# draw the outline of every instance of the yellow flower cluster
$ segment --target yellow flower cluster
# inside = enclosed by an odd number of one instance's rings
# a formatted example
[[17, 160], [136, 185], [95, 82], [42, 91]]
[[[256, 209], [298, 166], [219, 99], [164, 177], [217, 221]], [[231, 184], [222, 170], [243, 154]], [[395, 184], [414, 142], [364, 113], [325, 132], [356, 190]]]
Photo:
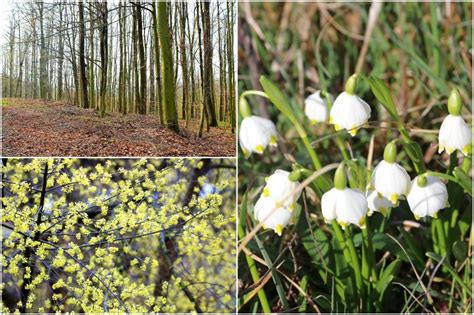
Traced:
[[[225, 312], [235, 310], [235, 173], [231, 169], [219, 168], [210, 170], [193, 182], [193, 173], [203, 170], [204, 162], [198, 159], [168, 159], [165, 164], [160, 160], [98, 160], [52, 159], [12, 160], [2, 170], [8, 181], [2, 183], [5, 192], [2, 198], [1, 214], [4, 225], [0, 261], [3, 267], [3, 278], [13, 279], [4, 283], [2, 289], [17, 292], [28, 289], [26, 304], [19, 303], [14, 310], [1, 305], [1, 312], [29, 311], [34, 312], [192, 312], [199, 308], [208, 312]], [[216, 193], [200, 196], [201, 189], [206, 183], [216, 187]], [[190, 189], [192, 194], [189, 200], [184, 200]], [[229, 163], [214, 159], [211, 163]], [[47, 164], [48, 176], [43, 178]], [[47, 190], [42, 190], [45, 179]]]

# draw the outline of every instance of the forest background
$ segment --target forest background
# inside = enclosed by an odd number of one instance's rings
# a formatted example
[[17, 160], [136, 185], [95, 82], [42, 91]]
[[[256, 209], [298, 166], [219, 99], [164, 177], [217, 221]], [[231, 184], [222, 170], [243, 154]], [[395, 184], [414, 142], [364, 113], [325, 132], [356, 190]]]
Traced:
[[[7, 109], [5, 116], [5, 129], [13, 131], [4, 135], [7, 139], [23, 132], [9, 125], [9, 109], [16, 105], [26, 111], [35, 106], [53, 117], [59, 113], [65, 114], [56, 118], [63, 122], [80, 114], [73, 109], [65, 110], [57, 105], [69, 104], [86, 109], [100, 117], [104, 117], [108, 113], [152, 115], [158, 119], [150, 121], [132, 120], [132, 127], [147, 127], [140, 124], [162, 125], [186, 138], [202, 137], [204, 132], [219, 126], [217, 136], [227, 135], [221, 142], [226, 142], [221, 154], [198, 154], [203, 155], [231, 155], [235, 153], [233, 137], [235, 126], [234, 29], [236, 4], [232, 2], [133, 2], [129, 1], [83, 2], [56, 1], [52, 2], [8, 2], [4, 11], [10, 13], [2, 23], [2, 83], [3, 107]], [[127, 122], [121, 120], [112, 123], [120, 126], [109, 133], [121, 132], [128, 133]], [[16, 98], [42, 100], [41, 102], [19, 102]], [[100, 120], [93, 119], [93, 125], [101, 125]], [[22, 153], [20, 148], [12, 153]], [[164, 137], [174, 137], [166, 133]]]

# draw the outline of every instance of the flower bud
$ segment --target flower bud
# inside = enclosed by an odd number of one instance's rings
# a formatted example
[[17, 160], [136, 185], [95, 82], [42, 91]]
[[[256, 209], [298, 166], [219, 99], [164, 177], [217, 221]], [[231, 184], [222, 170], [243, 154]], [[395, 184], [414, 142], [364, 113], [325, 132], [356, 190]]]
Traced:
[[384, 160], [388, 163], [394, 163], [396, 159], [397, 151], [395, 141], [393, 141], [388, 144], [387, 145], [384, 150]]
[[345, 167], [343, 163], [341, 163], [336, 170], [334, 177], [334, 184], [336, 189], [341, 190], [345, 189], [347, 184], [347, 180], [345, 172]]
[[357, 85], [357, 81], [358, 77], [357, 74], [353, 74], [347, 79], [345, 87], [345, 92], [350, 95], [354, 95]]
[[243, 118], [250, 117], [252, 114], [250, 107], [245, 97], [241, 97], [239, 101], [239, 110], [242, 117]]
[[461, 111], [462, 105], [461, 98], [459, 93], [457, 89], [453, 89], [450, 93], [448, 100], [448, 111], [450, 115], [455, 116], [459, 116]]

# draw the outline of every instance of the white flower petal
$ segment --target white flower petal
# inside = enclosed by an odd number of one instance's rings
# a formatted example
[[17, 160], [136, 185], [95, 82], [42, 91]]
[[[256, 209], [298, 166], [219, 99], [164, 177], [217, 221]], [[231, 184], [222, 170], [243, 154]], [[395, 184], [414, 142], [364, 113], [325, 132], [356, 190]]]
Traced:
[[[272, 175], [268, 177], [266, 185], [264, 189], [275, 202], [283, 203], [284, 198], [286, 197], [293, 191], [298, 187], [299, 183], [297, 182], [290, 181], [289, 178], [290, 173], [286, 171], [282, 170], [276, 170]], [[296, 200], [300, 197], [301, 192], [299, 192], [284, 201], [284, 205], [291, 208]]]
[[332, 189], [323, 194], [321, 201], [321, 208], [323, 216], [326, 222], [329, 222], [337, 218], [336, 211], [336, 204], [338, 195], [337, 194], [338, 190], [336, 188], [332, 188]]
[[393, 205], [397, 203], [399, 197], [406, 194], [408, 190], [410, 183], [410, 178], [406, 170], [397, 163], [389, 163], [383, 160], [376, 166], [373, 172], [372, 176], [371, 183], [375, 190], [380, 193], [386, 198], [392, 201]]
[[386, 213], [393, 205], [390, 200], [389, 200], [381, 195], [376, 191], [372, 190], [367, 192], [367, 201], [370, 212], [379, 212], [385, 215]]
[[370, 117], [371, 109], [369, 105], [359, 97], [355, 95], [351, 95], [343, 91], [335, 100], [330, 112], [331, 122], [335, 125], [336, 129], [345, 129], [349, 131], [353, 136], [356, 130], [367, 123]]
[[367, 201], [364, 194], [358, 189], [353, 189], [347, 188], [339, 192], [336, 207], [337, 221], [344, 227], [345, 224], [353, 224], [361, 227], [365, 227], [365, 216], [367, 212], [368, 208]]
[[261, 154], [269, 144], [272, 145], [276, 145], [276, 141], [277, 133], [276, 128], [272, 121], [261, 117], [255, 116], [251, 116], [243, 119], [240, 127], [239, 136], [239, 142], [245, 154], [250, 154], [253, 152], [259, 153]]
[[361, 227], [365, 227], [365, 217], [368, 207], [366, 197], [360, 190], [346, 188], [343, 190], [339, 190], [334, 188], [323, 194], [321, 201], [321, 209], [326, 222], [329, 222], [335, 219], [344, 227], [349, 224], [354, 224]]
[[467, 148], [471, 143], [471, 131], [469, 127], [466, 123], [461, 116], [448, 115], [443, 121], [441, 125], [438, 138], [439, 138], [440, 153], [445, 149], [449, 153], [450, 153], [457, 149], [461, 151], [465, 154], [467, 154]]
[[281, 235], [282, 231], [290, 222], [292, 217], [292, 213], [285, 207], [277, 207], [277, 205], [273, 199], [261, 196], [257, 202], [254, 209], [256, 219], [262, 223], [267, 228], [273, 229], [277, 234]]
[[[317, 91], [306, 98], [305, 103], [304, 101], [305, 107], [305, 114], [311, 122], [324, 122], [327, 120], [328, 112], [327, 103], [325, 99], [320, 96], [321, 91]], [[333, 101], [333, 96], [329, 94], [331, 101]]]
[[435, 217], [438, 211], [446, 207], [448, 200], [448, 195], [446, 186], [440, 179], [431, 176], [427, 176], [427, 185], [424, 187], [420, 187], [417, 182], [418, 176], [412, 182], [410, 192], [407, 197], [407, 200], [411, 210], [414, 214], [416, 218], [426, 217], [427, 215]]

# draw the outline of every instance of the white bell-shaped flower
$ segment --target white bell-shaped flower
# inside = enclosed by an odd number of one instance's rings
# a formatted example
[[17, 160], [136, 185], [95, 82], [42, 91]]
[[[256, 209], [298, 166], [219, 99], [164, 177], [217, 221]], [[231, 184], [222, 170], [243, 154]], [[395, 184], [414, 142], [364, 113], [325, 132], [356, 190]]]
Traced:
[[[294, 207], [295, 202], [297, 201], [302, 191], [297, 192], [293, 195], [290, 194], [295, 191], [299, 184], [299, 182], [295, 181], [291, 181], [289, 178], [290, 173], [286, 171], [282, 170], [276, 170], [273, 174], [266, 179], [266, 185], [263, 191], [262, 196], [269, 197], [275, 201], [276, 203], [281, 204], [288, 208], [291, 211]], [[290, 195], [290, 197], [285, 200], [285, 196], [286, 197]]]
[[468, 150], [471, 143], [471, 131], [469, 127], [460, 115], [455, 116], [450, 114], [443, 120], [439, 133], [439, 147], [438, 152], [441, 153], [444, 149], [449, 155], [456, 150], [461, 151], [464, 155], [468, 155]]
[[410, 178], [408, 174], [405, 169], [396, 162], [390, 163], [384, 160], [378, 164], [374, 170], [372, 175], [371, 184], [375, 189], [379, 193], [384, 197], [390, 200], [394, 206], [396, 205], [401, 195], [407, 195], [410, 183]]
[[379, 212], [385, 216], [389, 210], [393, 207], [393, 205], [390, 200], [389, 200], [376, 191], [374, 190], [368, 190], [367, 193], [367, 201], [369, 210], [368, 214], [369, 216], [373, 214], [373, 212]]
[[412, 182], [410, 191], [407, 197], [408, 204], [416, 219], [427, 216], [435, 217], [436, 219], [438, 211], [448, 206], [448, 194], [446, 186], [441, 180], [436, 177], [430, 176], [417, 176]]
[[[304, 103], [305, 107], [304, 111], [309, 120], [310, 120], [311, 124], [315, 125], [316, 123], [323, 122], [327, 121], [328, 117], [328, 105], [326, 99], [321, 94], [319, 90], [314, 93], [310, 95], [306, 98]], [[334, 98], [329, 92], [327, 96], [331, 99], [331, 104], [334, 100]]]
[[323, 194], [321, 201], [321, 209], [326, 222], [334, 220], [344, 229], [347, 225], [352, 224], [359, 226], [361, 228], [365, 228], [366, 220], [366, 216], [368, 209], [367, 199], [363, 193], [358, 189], [352, 189], [346, 187], [347, 180], [344, 171], [344, 166], [342, 163], [336, 171], [334, 178], [335, 187]]
[[345, 187], [347, 188], [341, 189], [333, 188], [325, 193], [322, 197], [321, 201], [321, 205], [323, 216], [327, 223], [335, 219], [340, 226], [344, 228], [350, 224], [356, 225], [362, 228], [365, 228], [365, 219], [368, 207], [367, 201], [365, 195], [358, 189], [352, 189]]
[[352, 136], [355, 136], [357, 132], [361, 127], [366, 126], [370, 117], [371, 109], [369, 105], [359, 97], [353, 94], [352, 95], [346, 92], [342, 92], [336, 99], [331, 109], [329, 123], [334, 124], [335, 130], [337, 131], [345, 128]]
[[241, 123], [239, 135], [239, 139], [240, 145], [245, 156], [249, 156], [253, 152], [260, 154], [262, 154], [268, 145], [273, 146], [277, 146], [277, 133], [276, 128], [274, 124], [271, 120], [263, 118], [258, 116], [253, 115], [244, 118]]
[[377, 165], [372, 174], [371, 181], [371, 186], [384, 197], [390, 200], [393, 205], [397, 205], [400, 197], [407, 194], [410, 186], [410, 177], [404, 168], [395, 162], [397, 153], [395, 140], [386, 145], [384, 152], [384, 160]]
[[[290, 173], [283, 170], [276, 170], [273, 174], [266, 179], [266, 184], [260, 197], [255, 207], [255, 218], [263, 223], [265, 227], [273, 229], [278, 235], [281, 235], [283, 229], [290, 221], [295, 204], [301, 193], [302, 192], [296, 190], [300, 182], [290, 180]], [[269, 217], [265, 220], [268, 215]]]
[[460, 150], [466, 156], [470, 150], [471, 140], [472, 135], [469, 127], [461, 116], [462, 105], [460, 93], [455, 89], [453, 89], [450, 94], [448, 100], [448, 110], [449, 114], [443, 121], [439, 133], [439, 147], [438, 152], [441, 153], [444, 149], [449, 154], [453, 153], [456, 150]]
[[272, 198], [261, 195], [255, 206], [254, 210], [255, 218], [263, 224], [264, 228], [270, 228], [274, 230], [279, 236], [281, 236], [283, 229], [290, 223], [292, 218], [293, 212], [286, 207], [278, 205]]

